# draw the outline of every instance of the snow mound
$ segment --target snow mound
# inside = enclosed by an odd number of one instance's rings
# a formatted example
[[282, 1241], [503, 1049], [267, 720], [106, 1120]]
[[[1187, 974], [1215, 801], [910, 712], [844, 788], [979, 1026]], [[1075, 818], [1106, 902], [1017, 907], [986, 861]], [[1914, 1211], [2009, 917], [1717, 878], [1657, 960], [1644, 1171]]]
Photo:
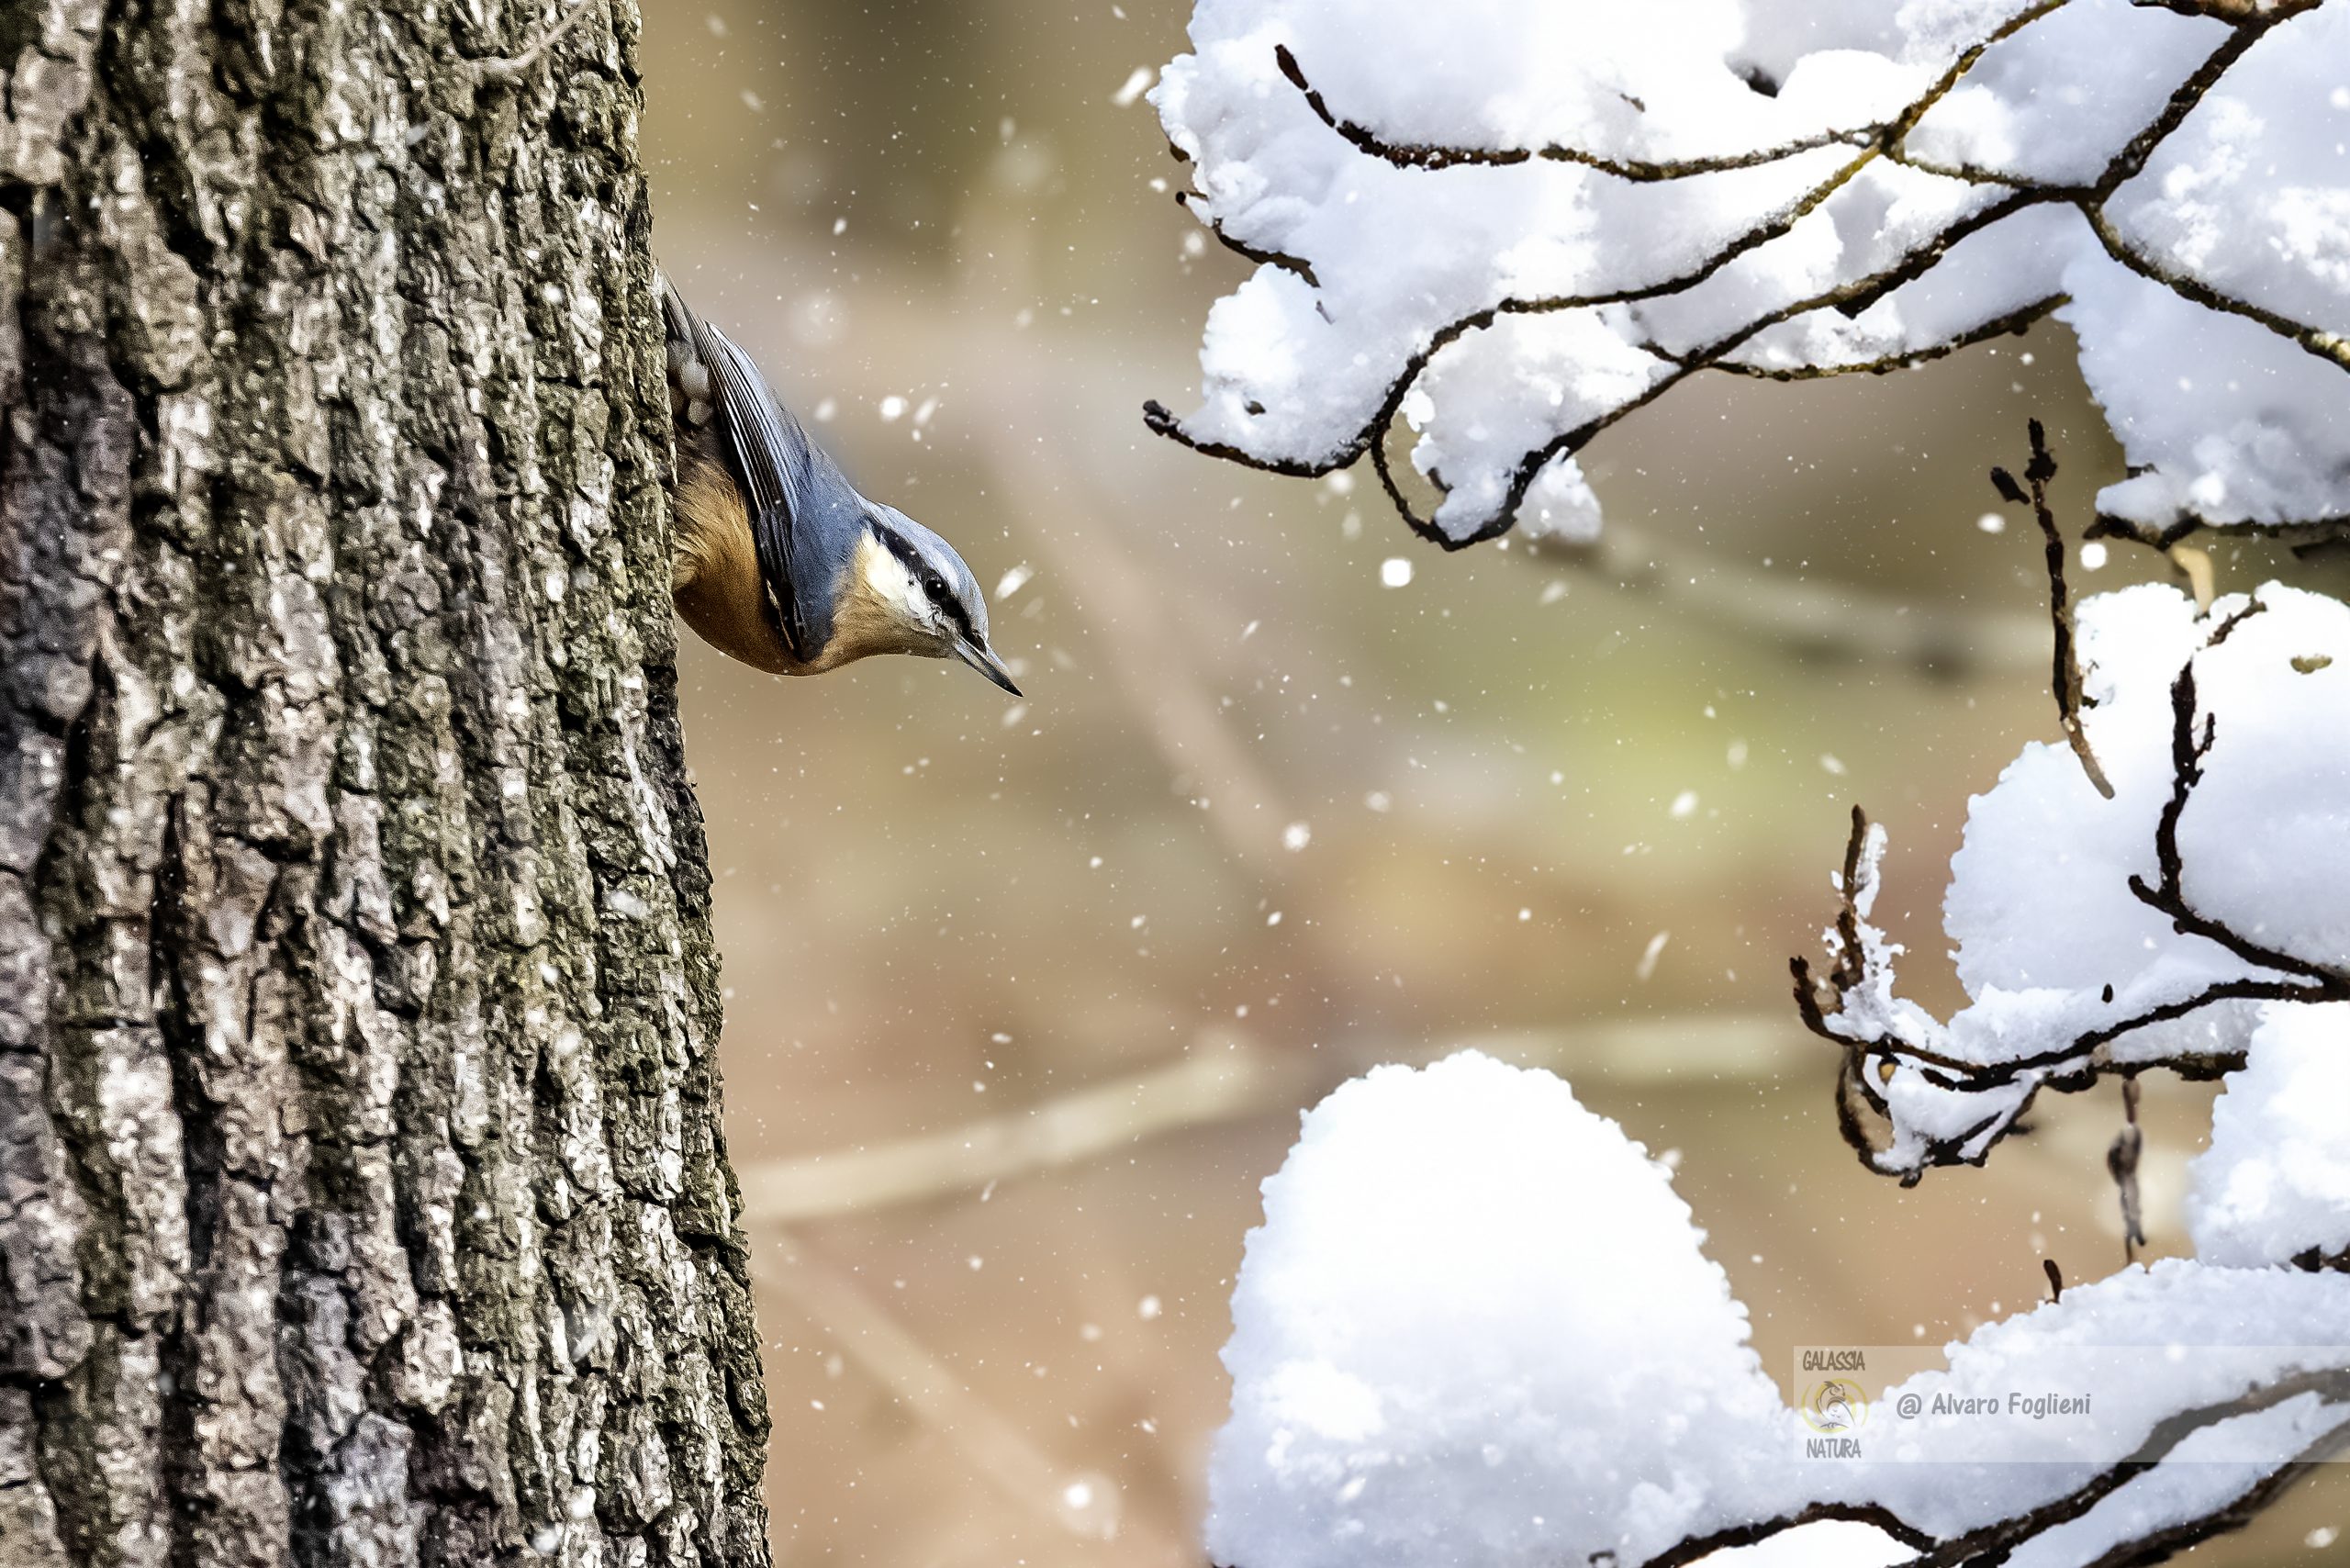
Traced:
[[1215, 1561], [1255, 1568], [1374, 1568], [1449, 1561], [1536, 1568], [1611, 1549], [1631, 1563], [1682, 1537], [1745, 1517], [1776, 1489], [1790, 1417], [1748, 1342], [1748, 1322], [1662, 1167], [1555, 1077], [1467, 1052], [1422, 1070], [1387, 1066], [1344, 1086], [1304, 1116], [1300, 1140], [1280, 1172], [1264, 1182], [1265, 1225], [1251, 1233], [1233, 1300], [1235, 1332], [1223, 1358], [1235, 1382], [1234, 1413], [1214, 1448], [1207, 1545]]

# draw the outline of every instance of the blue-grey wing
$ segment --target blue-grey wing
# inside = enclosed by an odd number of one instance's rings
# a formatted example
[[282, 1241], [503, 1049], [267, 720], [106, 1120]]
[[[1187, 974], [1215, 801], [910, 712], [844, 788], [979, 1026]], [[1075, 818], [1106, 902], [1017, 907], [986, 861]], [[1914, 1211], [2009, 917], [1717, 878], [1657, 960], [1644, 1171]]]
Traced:
[[713, 425], [734, 478], [743, 491], [763, 580], [784, 638], [797, 657], [811, 658], [830, 637], [830, 593], [835, 552], [823, 547], [821, 530], [844, 508], [839, 492], [848, 487], [796, 420], [783, 409], [751, 359], [725, 335], [695, 315], [665, 274], [662, 286], [673, 410], [690, 426]]

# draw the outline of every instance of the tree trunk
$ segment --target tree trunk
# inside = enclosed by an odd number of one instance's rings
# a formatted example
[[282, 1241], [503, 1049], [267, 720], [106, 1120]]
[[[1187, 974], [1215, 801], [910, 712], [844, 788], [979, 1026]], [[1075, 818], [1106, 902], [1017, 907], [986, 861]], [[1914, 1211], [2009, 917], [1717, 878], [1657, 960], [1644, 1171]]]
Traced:
[[763, 1563], [765, 1403], [714, 1063], [720, 1015], [701, 827], [680, 758], [668, 594], [667, 415], [638, 135], [632, 0], [597, 0], [544, 60], [506, 70], [569, 1], [503, 8], [494, 0], [0, 0], [0, 1564]]

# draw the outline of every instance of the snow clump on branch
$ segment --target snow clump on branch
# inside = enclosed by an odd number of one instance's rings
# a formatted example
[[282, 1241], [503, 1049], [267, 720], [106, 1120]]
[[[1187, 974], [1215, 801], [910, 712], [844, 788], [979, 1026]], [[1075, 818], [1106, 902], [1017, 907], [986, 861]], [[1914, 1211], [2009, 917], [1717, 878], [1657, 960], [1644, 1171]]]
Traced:
[[[1790, 378], [1908, 365], [2058, 313], [2079, 337], [2082, 365], [2133, 471], [2098, 498], [2109, 530], [2165, 542], [2190, 527], [2350, 525], [2350, 179], [2338, 149], [2350, 131], [2350, 3], [2162, 7], [2125, 0], [1681, 1], [1643, 6], [1544, 6], [1515, 0], [1200, 0], [1183, 55], [1152, 93], [1169, 141], [1194, 167], [1188, 206], [1257, 271], [1211, 310], [1202, 349], [1202, 401], [1182, 417], [1152, 404], [1153, 428], [1214, 454], [1284, 472], [1316, 475], [1371, 454], [1400, 510], [1423, 534], [1455, 546], [1510, 529], [1588, 538], [1600, 513], [1575, 454], [1610, 423], [1701, 370]], [[1399, 417], [1417, 435], [1411, 460], [1443, 495], [1430, 516], [1413, 512], [1382, 443]]]

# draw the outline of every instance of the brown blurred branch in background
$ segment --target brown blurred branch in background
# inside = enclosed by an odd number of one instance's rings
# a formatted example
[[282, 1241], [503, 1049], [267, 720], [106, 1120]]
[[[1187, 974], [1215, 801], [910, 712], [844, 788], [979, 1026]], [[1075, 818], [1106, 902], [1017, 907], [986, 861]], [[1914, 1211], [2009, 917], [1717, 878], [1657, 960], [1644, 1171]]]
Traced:
[[1118, 1492], [1098, 1473], [1068, 1470], [1027, 1439], [1021, 1429], [943, 1361], [851, 1278], [782, 1231], [766, 1233], [752, 1255], [754, 1282], [799, 1311], [834, 1341], [914, 1417], [949, 1439], [981, 1475], [1030, 1515], [1055, 1529], [1105, 1540], [1115, 1537], [1119, 1524]]
[[[1195, 653], [1168, 620], [1161, 597], [1112, 530], [1094, 526], [1102, 502], [1063, 453], [1050, 442], [1041, 441], [1016, 454], [999, 442], [983, 442], [980, 454], [994, 485], [1036, 524], [1032, 534], [1048, 552], [1063, 580], [1085, 586], [1080, 610], [1104, 633], [1100, 642], [1113, 676], [1172, 773], [1190, 778], [1216, 831], [1233, 853], [1268, 880], [1281, 880], [1281, 836], [1292, 815], [1274, 780], [1259, 767], [1225, 718], [1200, 671]], [[1024, 424], [1049, 429], [1048, 404], [1026, 375], [998, 371], [1001, 398], [1025, 402]], [[1007, 345], [1004, 366], [1022, 363]]]
[[1273, 1051], [1224, 1030], [1203, 1035], [1185, 1056], [1166, 1066], [1089, 1086], [1018, 1112], [881, 1145], [743, 1166], [741, 1218], [746, 1226], [763, 1226], [941, 1198], [1010, 1178], [1081, 1163], [1163, 1133], [1286, 1113], [1314, 1103], [1348, 1078], [1384, 1062], [1420, 1064], [1464, 1048], [1621, 1083], [1658, 1083], [1686, 1076], [1759, 1079], [1798, 1063], [1807, 1047], [1800, 1030], [1774, 1015], [1702, 1015], [1597, 1022], [1578, 1026], [1451, 1037], [1435, 1044], [1371, 1036], [1345, 1048]]
[[983, 1186], [1000, 1179], [1078, 1164], [1163, 1132], [1260, 1114], [1304, 1085], [1297, 1067], [1317, 1067], [1309, 1059], [1282, 1062], [1260, 1049], [1210, 1036], [1169, 1065], [1094, 1084], [1021, 1111], [877, 1146], [747, 1166], [741, 1173], [744, 1222], [764, 1226], [918, 1202]]
[[1597, 540], [1585, 543], [1528, 542], [1523, 556], [1548, 566], [1559, 562], [1653, 597], [1661, 608], [1796, 662], [1813, 659], [1894, 667], [1954, 681], [2032, 668], [2046, 659], [2046, 622], [2030, 615], [1953, 610], [1946, 605], [1922, 609], [1852, 585], [1824, 586], [1735, 564], [1716, 549], [1694, 549], [1665, 543], [1632, 525], [1610, 520]]

